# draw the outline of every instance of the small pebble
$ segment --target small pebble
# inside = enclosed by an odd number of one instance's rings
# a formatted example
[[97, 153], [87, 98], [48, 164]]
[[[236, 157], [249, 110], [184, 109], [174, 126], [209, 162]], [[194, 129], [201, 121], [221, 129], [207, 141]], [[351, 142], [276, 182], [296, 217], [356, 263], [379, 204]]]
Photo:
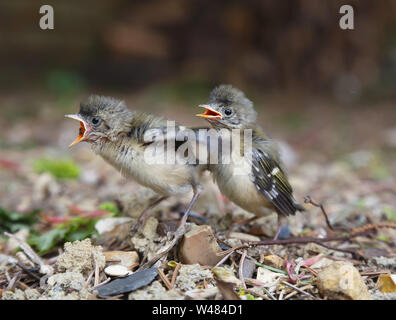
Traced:
[[104, 271], [108, 276], [118, 277], [122, 277], [128, 275], [130, 272], [127, 267], [126, 267], [122, 265], [112, 265], [105, 268]]

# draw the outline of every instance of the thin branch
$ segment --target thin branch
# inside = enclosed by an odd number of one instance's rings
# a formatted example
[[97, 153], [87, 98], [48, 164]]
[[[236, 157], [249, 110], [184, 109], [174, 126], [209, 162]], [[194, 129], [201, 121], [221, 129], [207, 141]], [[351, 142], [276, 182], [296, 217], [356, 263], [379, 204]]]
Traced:
[[53, 267], [45, 263], [44, 262], [34, 251], [27, 242], [23, 240], [14, 235], [7, 232], [4, 232], [5, 235], [17, 241], [19, 246], [24, 252], [31, 260], [33, 262], [40, 266], [40, 270], [39, 272], [43, 274], [51, 275], [55, 272], [54, 271]]
[[173, 289], [172, 288], [172, 286], [167, 277], [164, 273], [162, 269], [158, 268], [158, 273], [161, 279], [164, 283], [168, 289], [169, 290]]
[[111, 281], [111, 277], [108, 278], [104, 281], [100, 283], [97, 285], [96, 285], [89, 289], [91, 292], [97, 288]]
[[190, 224], [184, 223], [174, 232], [174, 237], [170, 243], [159, 250], [150, 261], [147, 262], [138, 269], [138, 271], [141, 270], [151, 267], [154, 264], [162, 257], [166, 254], [176, 245], [178, 241], [185, 233], [189, 231], [190, 227]]
[[245, 289], [246, 289], [246, 285], [243, 274], [243, 268], [245, 259], [247, 254], [247, 250], [245, 249], [242, 254], [239, 265], [239, 277], [242, 283], [242, 287]]
[[16, 265], [19, 267], [29, 275], [39, 281], [40, 279], [40, 277], [33, 273], [27, 268], [20, 263], [18, 262]]
[[93, 276], [95, 272], [96, 271], [92, 271], [89, 275], [85, 283], [83, 288], [87, 288], [89, 284], [90, 283]]
[[262, 294], [259, 293], [253, 290], [249, 289], [244, 289], [247, 293], [260, 297], [264, 300], [272, 300], [272, 299], [267, 297], [266, 295]]
[[215, 267], [219, 267], [221, 265], [233, 254], [236, 249], [235, 247], [235, 249], [231, 248], [232, 249], [227, 250], [228, 252], [215, 266]]
[[316, 207], [319, 207], [321, 210], [325, 218], [326, 223], [327, 225], [330, 229], [331, 230], [335, 232], [336, 231], [347, 231], [347, 229], [343, 228], [336, 228], [332, 226], [330, 222], [327, 214], [322, 203], [316, 203], [308, 194], [304, 199], [304, 203], [308, 203]]
[[178, 274], [181, 267], [181, 266], [180, 262], [179, 265], [178, 263], [173, 273], [171, 281], [171, 289], [174, 288], [174, 287], [176, 280]]
[[307, 292], [285, 281], [282, 281], [282, 283], [301, 293], [302, 294], [307, 296], [314, 300], [318, 300], [318, 298], [316, 298]]

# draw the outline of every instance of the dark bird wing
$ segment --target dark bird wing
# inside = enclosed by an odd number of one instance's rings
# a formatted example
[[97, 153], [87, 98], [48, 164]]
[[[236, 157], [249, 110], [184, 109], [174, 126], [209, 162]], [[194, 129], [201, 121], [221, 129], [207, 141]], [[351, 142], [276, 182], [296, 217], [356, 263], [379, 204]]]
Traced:
[[293, 191], [291, 186], [289, 183], [286, 175], [282, 169], [279, 163], [265, 152], [256, 148], [252, 148], [252, 179], [258, 191], [264, 195], [275, 207], [277, 212], [283, 215], [294, 215], [297, 210], [302, 211], [305, 209], [293, 199]]

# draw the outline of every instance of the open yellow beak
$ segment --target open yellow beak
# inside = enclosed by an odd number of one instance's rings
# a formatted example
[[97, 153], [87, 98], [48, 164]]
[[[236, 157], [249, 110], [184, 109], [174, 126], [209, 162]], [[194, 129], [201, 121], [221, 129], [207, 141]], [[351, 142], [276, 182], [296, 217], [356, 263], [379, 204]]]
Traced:
[[201, 117], [208, 119], [222, 119], [222, 115], [218, 112], [212, 109], [210, 105], [200, 105], [198, 106], [206, 109], [205, 113], [201, 114], [196, 114], [196, 116]]
[[79, 133], [77, 137], [69, 146], [69, 148], [75, 145], [84, 140], [85, 133], [87, 130], [85, 126], [85, 124], [83, 120], [79, 115], [75, 114], [71, 114], [69, 115], [65, 115], [65, 117], [73, 119], [79, 121], [80, 123]]

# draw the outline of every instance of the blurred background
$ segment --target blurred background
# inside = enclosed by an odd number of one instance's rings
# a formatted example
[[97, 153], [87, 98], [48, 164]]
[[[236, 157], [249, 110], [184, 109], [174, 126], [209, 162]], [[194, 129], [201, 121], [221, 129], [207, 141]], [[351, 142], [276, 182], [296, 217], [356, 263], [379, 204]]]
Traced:
[[[130, 108], [146, 110], [189, 125], [207, 125], [194, 115], [199, 111], [197, 104], [206, 102], [213, 87], [221, 83], [229, 83], [242, 89], [255, 104], [263, 127], [272, 137], [285, 142], [285, 156], [299, 199], [307, 192], [336, 204], [344, 196], [350, 202], [363, 201], [360, 194], [347, 195], [355, 187], [365, 185], [364, 195], [370, 194], [371, 187], [394, 189], [396, 165], [396, 2], [392, 0], [371, 1], [305, 0], [196, 1], [168, 0], [125, 1], [121, 0], [51, 1], [55, 17], [55, 30], [40, 30], [39, 25], [41, 0], [19, 0], [0, 2], [0, 181], [0, 195], [3, 206], [17, 210], [40, 206], [62, 211], [60, 192], [44, 183], [46, 193], [39, 199], [46, 199], [55, 191], [56, 201], [39, 201], [31, 195], [44, 188], [36, 182], [41, 173], [34, 164], [43, 157], [54, 159], [71, 159], [82, 168], [78, 183], [97, 186], [105, 175], [100, 169], [114, 175], [114, 171], [92, 156], [87, 145], [82, 144], [71, 150], [66, 147], [76, 137], [78, 124], [63, 118], [63, 114], [77, 112], [80, 100], [92, 93], [115, 96], [125, 100]], [[355, 13], [354, 30], [340, 30], [340, 7], [345, 4], [352, 5]], [[395, 206], [394, 193], [369, 203], [380, 203], [379, 212]], [[96, 193], [95, 198], [108, 199], [118, 192], [109, 187], [106, 191]], [[323, 181], [332, 181], [330, 189], [321, 189]], [[89, 189], [80, 190], [80, 202], [86, 201], [84, 195]], [[22, 168], [23, 175], [16, 177], [13, 168]]]

